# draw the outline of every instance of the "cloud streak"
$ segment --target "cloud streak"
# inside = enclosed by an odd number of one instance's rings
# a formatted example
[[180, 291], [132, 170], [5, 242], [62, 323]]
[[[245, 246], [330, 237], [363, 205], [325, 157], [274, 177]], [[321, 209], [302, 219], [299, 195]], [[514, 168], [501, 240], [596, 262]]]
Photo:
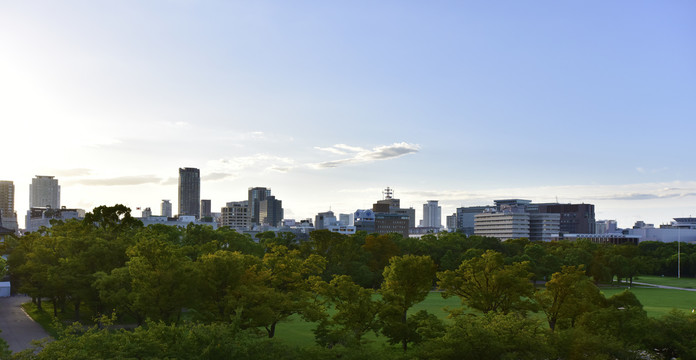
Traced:
[[208, 161], [204, 169], [210, 175], [204, 175], [204, 180], [220, 180], [237, 177], [241, 173], [250, 169], [261, 171], [265, 171], [286, 172], [292, 170], [296, 165], [294, 159], [265, 154], [255, 154], [257, 155], [230, 158], [226, 158]]
[[69, 183], [90, 186], [129, 186], [149, 184], [161, 184], [163, 180], [162, 178], [152, 175], [141, 175], [137, 176], [128, 176], [109, 178], [85, 179], [75, 179]]
[[321, 148], [323, 147], [315, 147], [315, 149], [335, 154], [349, 156], [342, 159], [326, 161], [324, 162], [309, 164], [309, 167], [316, 169], [323, 169], [371, 162], [385, 160], [394, 159], [406, 155], [415, 153], [420, 150], [420, 146], [416, 144], [411, 144], [404, 142], [387, 145], [378, 146], [371, 149], [367, 149], [351, 146], [344, 144], [338, 144], [331, 147]]

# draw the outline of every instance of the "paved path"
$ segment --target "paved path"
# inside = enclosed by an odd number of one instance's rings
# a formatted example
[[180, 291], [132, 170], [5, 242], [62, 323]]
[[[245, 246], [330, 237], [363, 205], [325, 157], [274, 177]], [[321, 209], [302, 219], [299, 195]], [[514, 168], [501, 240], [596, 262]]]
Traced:
[[31, 298], [26, 296], [13, 296], [11, 297], [4, 297], [0, 298], [0, 330], [2, 330], [0, 335], [9, 345], [10, 350], [16, 352], [31, 348], [31, 341], [45, 338], [49, 336], [40, 325], [31, 319], [24, 311], [21, 307], [21, 304], [31, 301]]
[[685, 291], [696, 291], [696, 289], [692, 288], [686, 288], [667, 286], [663, 285], [659, 285], [647, 283], [633, 281], [633, 285], [638, 285], [649, 286], [664, 289], [684, 290]]

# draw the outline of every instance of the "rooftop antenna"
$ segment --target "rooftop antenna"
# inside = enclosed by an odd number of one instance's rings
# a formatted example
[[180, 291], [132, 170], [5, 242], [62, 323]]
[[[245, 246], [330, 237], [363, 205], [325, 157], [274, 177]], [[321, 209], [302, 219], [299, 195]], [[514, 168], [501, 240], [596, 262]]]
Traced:
[[393, 189], [392, 189], [389, 187], [387, 187], [383, 192], [383, 198], [386, 199], [392, 199], [393, 197]]

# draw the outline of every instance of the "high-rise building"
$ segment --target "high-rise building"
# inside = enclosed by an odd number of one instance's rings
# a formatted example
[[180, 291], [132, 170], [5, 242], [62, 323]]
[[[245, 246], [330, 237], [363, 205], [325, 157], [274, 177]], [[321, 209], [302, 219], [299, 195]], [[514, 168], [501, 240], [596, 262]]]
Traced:
[[212, 218], [211, 200], [205, 199], [207, 200], [201, 200], [200, 207], [201, 207], [200, 212], [200, 217], [203, 218]]
[[560, 215], [551, 213], [531, 213], [523, 211], [523, 208], [514, 205], [510, 208], [503, 207], [503, 210], [498, 210], [490, 209], [478, 214], [473, 215], [475, 219], [474, 230], [475, 235], [494, 237], [504, 240], [522, 238], [527, 238], [532, 241], [549, 241], [558, 237], [559, 231], [559, 227]]
[[0, 226], [12, 230], [18, 230], [17, 218], [14, 205], [15, 191], [14, 185], [12, 181], [0, 181]]
[[618, 229], [617, 222], [616, 220], [597, 220], [596, 223], [596, 234], [607, 234], [616, 233]]
[[483, 212], [492, 208], [491, 206], [473, 206], [469, 207], [461, 207], [456, 209], [456, 213], [457, 219], [456, 227], [457, 231], [461, 232], [467, 235], [474, 235], [475, 215]]
[[9, 217], [14, 216], [14, 204], [15, 190], [14, 186], [13, 181], [0, 181], [0, 217]]
[[426, 204], [423, 205], [423, 220], [421, 226], [424, 227], [430, 227], [439, 229], [442, 226], [441, 221], [441, 208], [438, 204], [438, 200], [428, 200]]
[[240, 201], [238, 202], [228, 202], [225, 207], [221, 208], [221, 226], [228, 227], [234, 229], [248, 229], [250, 225], [250, 222], [248, 201]]
[[410, 223], [408, 215], [392, 213], [375, 213], [375, 220], [374, 222], [375, 232], [379, 234], [384, 234], [397, 233], [402, 235], [403, 237], [408, 238], [409, 234], [409, 223]]
[[179, 171], [178, 197], [179, 203], [179, 215], [195, 216], [196, 219], [200, 217], [200, 171], [196, 168], [180, 168]]
[[257, 225], [261, 224], [262, 219], [260, 217], [259, 210], [260, 202], [264, 200], [269, 196], [271, 196], [271, 190], [264, 187], [255, 187], [248, 189], [248, 201], [250, 221], [250, 226]]
[[595, 210], [593, 204], [569, 204], [545, 203], [543, 204], [530, 204], [538, 208], [538, 213], [556, 214], [560, 214], [560, 234], [594, 234], [596, 230]]
[[411, 207], [409, 208], [400, 208], [400, 199], [394, 198], [394, 192], [392, 188], [388, 187], [383, 191], [383, 199], [378, 201], [373, 205], [372, 210], [375, 213], [383, 213], [403, 215], [408, 217], [409, 223], [408, 228], [414, 228], [416, 219], [415, 213], [415, 209]]
[[171, 218], [172, 216], [172, 205], [170, 201], [171, 200], [162, 200], [161, 207], [161, 216], [168, 217], [166, 218]]
[[54, 176], [41, 176], [37, 175], [32, 181], [30, 188], [30, 208], [47, 208], [60, 209], [60, 187], [57, 179], [54, 179]]
[[330, 211], [318, 213], [315, 217], [314, 225], [316, 230], [327, 229], [331, 226], [339, 224], [333, 212], [329, 210]]
[[275, 196], [268, 195], [265, 200], [260, 201], [259, 206], [259, 215], [260, 223], [264, 225], [269, 225], [275, 227], [280, 226], [283, 219], [284, 213], [282, 206], [282, 201], [275, 198]]

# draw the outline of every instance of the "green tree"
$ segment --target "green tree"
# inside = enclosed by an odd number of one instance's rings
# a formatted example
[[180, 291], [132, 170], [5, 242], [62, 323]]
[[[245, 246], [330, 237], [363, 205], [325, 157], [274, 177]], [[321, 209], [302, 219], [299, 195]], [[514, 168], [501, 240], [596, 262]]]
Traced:
[[405, 255], [391, 258], [389, 264], [384, 271], [384, 282], [381, 289], [382, 298], [385, 304], [380, 315], [383, 322], [383, 332], [390, 340], [391, 344], [401, 343], [405, 352], [409, 342], [418, 337], [416, 331], [408, 326], [408, 310], [414, 305], [424, 300], [432, 288], [436, 267], [430, 256]]
[[244, 284], [254, 280], [248, 273], [256, 266], [261, 263], [261, 259], [251, 255], [246, 255], [239, 252], [232, 252], [220, 250], [214, 253], [202, 255], [194, 264], [196, 271], [196, 308], [200, 318], [207, 321], [214, 321], [231, 322], [237, 319], [237, 309], [239, 305], [240, 291]]
[[476, 309], [484, 313], [493, 312], [507, 313], [513, 311], [523, 312], [533, 308], [533, 302], [529, 299], [534, 292], [534, 287], [530, 280], [532, 274], [528, 270], [528, 262], [505, 265], [503, 255], [489, 249], [482, 256], [463, 261], [457, 270], [450, 270], [438, 273], [439, 280], [438, 285], [443, 291], [442, 296], [446, 298], [455, 295], [460, 297], [463, 304], [471, 308]]
[[581, 266], [563, 266], [561, 272], [554, 273], [551, 279], [546, 284], [545, 290], [536, 293], [535, 297], [545, 314], [551, 331], [555, 330], [558, 320], [568, 320], [571, 327], [574, 326], [575, 321], [581, 314], [595, 309], [603, 304], [604, 298], [597, 287], [590, 280], [585, 274]]
[[365, 243], [362, 247], [369, 255], [369, 261], [367, 262], [369, 269], [374, 275], [372, 285], [373, 288], [378, 288], [382, 281], [382, 273], [392, 257], [399, 255], [400, 251], [397, 245], [390, 236], [385, 234], [381, 235], [374, 234], [372, 235], [368, 235], [365, 239]]
[[136, 321], [137, 325], [142, 325], [146, 318], [148, 309], [141, 306], [138, 300], [141, 295], [133, 290], [133, 283], [128, 266], [113, 269], [110, 273], [102, 272], [95, 273], [94, 277], [95, 279], [92, 285], [98, 292], [100, 299], [108, 309], [115, 311], [117, 315], [121, 316], [125, 315], [129, 316]]
[[322, 256], [312, 255], [304, 259], [298, 250], [289, 250], [283, 246], [273, 246], [264, 256], [262, 263], [253, 268], [250, 275], [254, 280], [246, 281], [244, 287], [240, 288], [238, 302], [232, 306], [238, 310], [238, 315], [244, 327], [264, 327], [270, 339], [274, 337], [277, 323], [288, 319], [292, 315], [297, 314], [311, 321], [318, 320], [321, 316], [321, 310], [318, 306], [317, 294], [312, 290], [312, 284], [317, 281], [316, 277], [324, 271], [327, 262]]
[[665, 359], [696, 359], [696, 314], [692, 313], [687, 313], [674, 309], [667, 314], [657, 319], [651, 319], [650, 324], [651, 331], [647, 332], [646, 341], [647, 348], [653, 349]]
[[326, 267], [321, 276], [324, 281], [330, 281], [334, 275], [348, 275], [357, 283], [369, 287], [372, 276], [367, 266], [367, 259], [369, 255], [362, 247], [361, 237], [349, 236], [324, 230], [311, 231], [309, 240], [302, 243], [301, 248], [302, 252], [305, 257], [309, 256], [313, 254], [321, 256], [326, 259]]
[[505, 314], [492, 312], [482, 316], [460, 316], [455, 318], [453, 325], [447, 327], [444, 335], [426, 342], [419, 346], [417, 350], [417, 358], [426, 359], [489, 359], [493, 360], [504, 359], [527, 359], [531, 360], [553, 358], [553, 350], [549, 345], [549, 331], [542, 329], [539, 320], [522, 317], [518, 314]]
[[647, 314], [640, 302], [632, 292], [626, 290], [622, 292], [614, 295], [606, 301], [606, 306], [584, 314], [578, 319], [578, 326], [584, 327], [589, 332], [603, 335], [606, 337], [612, 337], [621, 342], [626, 349], [634, 349], [638, 350], [642, 342], [648, 331], [647, 325], [649, 324]]
[[334, 312], [320, 322], [315, 332], [317, 342], [324, 346], [332, 347], [337, 344], [349, 346], [361, 346], [363, 335], [370, 331], [378, 332], [379, 324], [377, 320], [377, 315], [380, 309], [380, 302], [373, 299], [373, 291], [362, 287], [354, 283], [348, 275], [334, 276], [330, 283], [320, 282], [318, 291], [327, 301], [333, 305]]
[[182, 253], [181, 249], [157, 237], [148, 237], [142, 236], [128, 252], [130, 259], [126, 264], [131, 281], [131, 285], [134, 296], [134, 308], [143, 313], [150, 319], [170, 323], [178, 323], [183, 308], [192, 305], [193, 275], [191, 260]]
[[0, 279], [4, 278], [8, 271], [7, 265], [7, 261], [4, 258], [0, 257]]

